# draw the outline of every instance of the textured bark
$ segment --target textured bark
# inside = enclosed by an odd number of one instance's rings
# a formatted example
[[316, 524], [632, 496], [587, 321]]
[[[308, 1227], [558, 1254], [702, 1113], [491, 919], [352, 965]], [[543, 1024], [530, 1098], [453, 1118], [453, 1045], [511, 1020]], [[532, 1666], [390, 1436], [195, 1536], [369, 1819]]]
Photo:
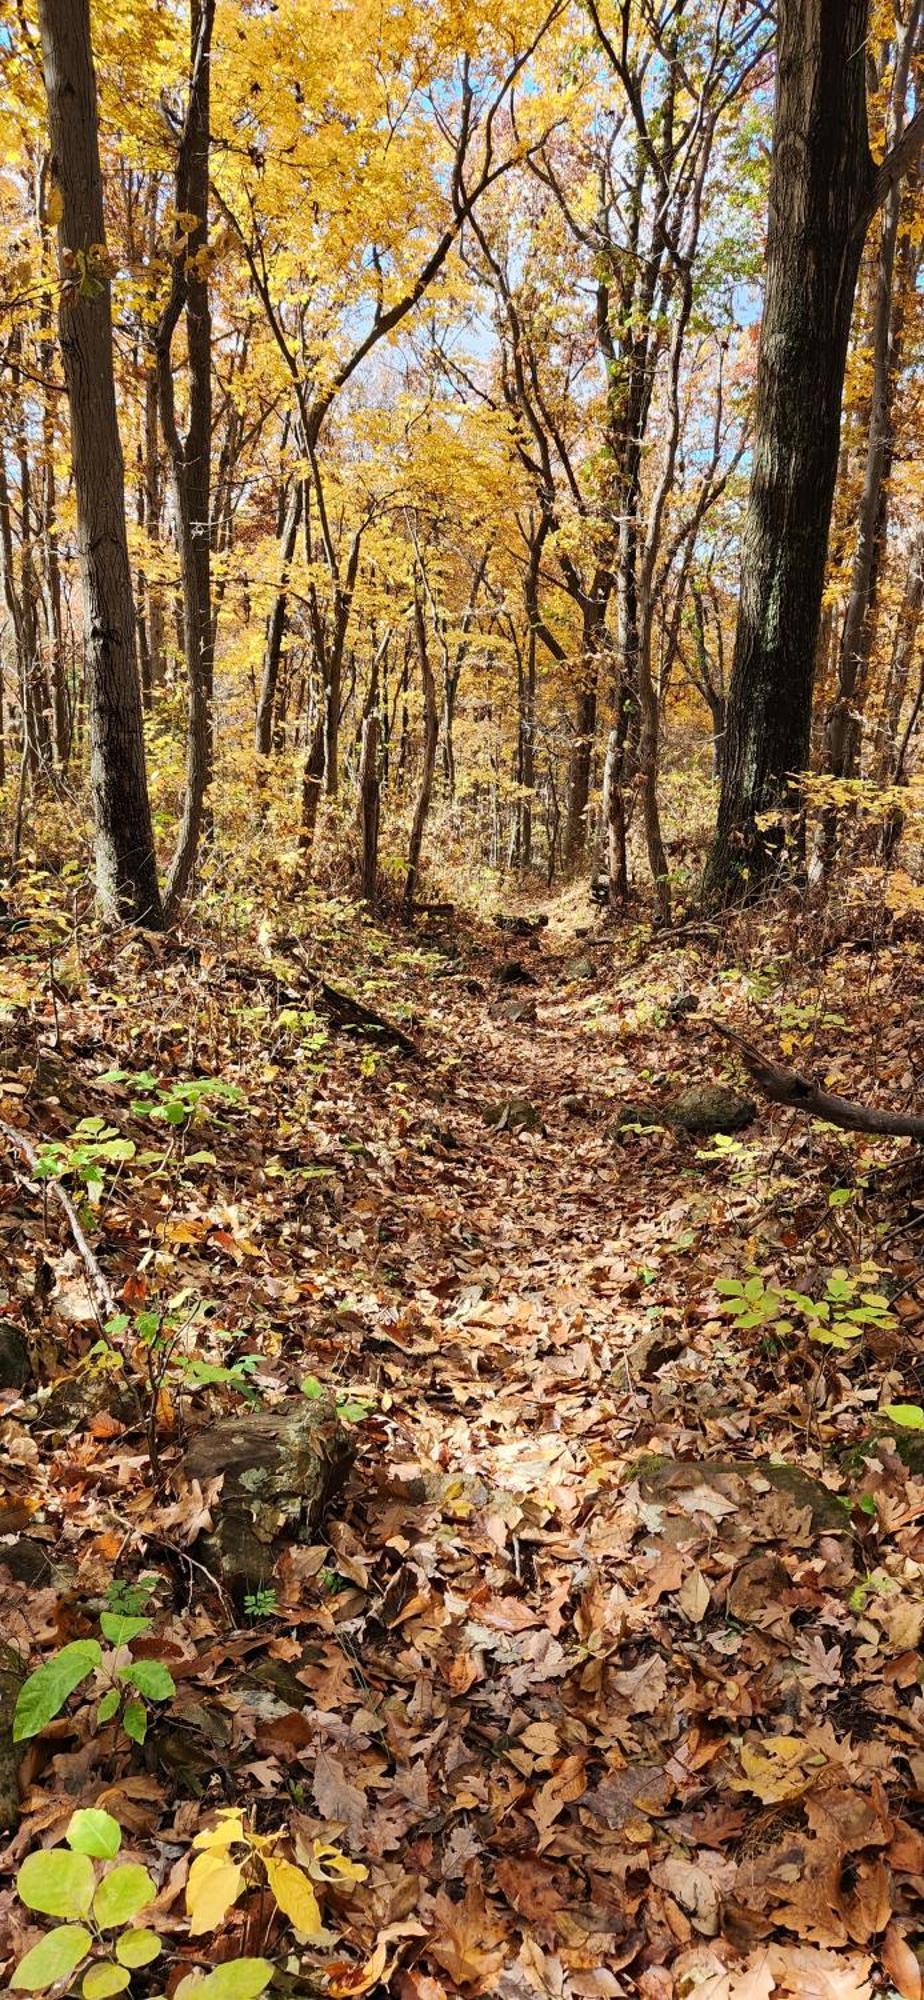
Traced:
[[[874, 607], [886, 527], [886, 496], [894, 445], [894, 401], [901, 347], [903, 300], [895, 282], [897, 248], [902, 201], [902, 186], [897, 180], [890, 188], [882, 210], [881, 233], [875, 272], [875, 298], [872, 339], [873, 379], [866, 456], [848, 601], [839, 650], [837, 695], [827, 722], [827, 766], [835, 777], [854, 777], [860, 764], [861, 710], [869, 669]], [[909, 71], [921, 20], [922, 0], [914, 0], [902, 33], [893, 79], [891, 120], [893, 137], [901, 136]]]
[[[184, 251], [172, 259], [171, 292], [155, 334], [159, 413], [170, 464], [181, 574], [187, 682], [186, 782], [182, 818], [166, 888], [166, 911], [172, 915], [185, 893], [193, 873], [212, 769], [213, 640], [211, 598], [210, 458], [211, 448], [211, 319], [207, 270], [209, 186], [210, 54], [215, 0], [192, 0], [189, 102], [177, 154], [175, 205], [178, 213], [195, 216]], [[172, 362], [172, 339], [185, 308], [189, 386], [188, 421], [185, 439], [181, 437], [176, 417]]]
[[902, 751], [900, 728], [902, 712], [907, 694], [924, 605], [924, 528], [921, 528], [912, 546], [903, 596], [899, 609], [878, 732], [876, 775], [880, 783], [887, 783], [896, 776]]
[[52, 154], [52, 172], [63, 199], [58, 238], [63, 284], [59, 329], [69, 404], [84, 614], [90, 777], [94, 816], [97, 890], [106, 914], [150, 925], [160, 924], [161, 912], [145, 766], [140, 689], [136, 658], [134, 603], [125, 524], [123, 458], [116, 413], [109, 276], [105, 262], [102, 187], [98, 147], [96, 95], [87, 0], [42, 0], [39, 8]]
[[[779, 0], [776, 92], [764, 311], [759, 350], [754, 458], [744, 542], [741, 593], [727, 715], [726, 746], [716, 840], [707, 870], [707, 891], [720, 899], [739, 892], [780, 860], [785, 812], [798, 806], [798, 777], [808, 762], [816, 649], [839, 442], [841, 396], [854, 292], [875, 177], [868, 145], [864, 56], [868, 0]], [[756, 823], [767, 812], [778, 817], [770, 837]]]
[[272, 748], [275, 701], [287, 619], [289, 573], [293, 559], [302, 512], [303, 498], [303, 482], [298, 478], [293, 484], [280, 536], [280, 556], [281, 564], [279, 586], [268, 617], [266, 640], [255, 728], [255, 745], [258, 756], [269, 756]]

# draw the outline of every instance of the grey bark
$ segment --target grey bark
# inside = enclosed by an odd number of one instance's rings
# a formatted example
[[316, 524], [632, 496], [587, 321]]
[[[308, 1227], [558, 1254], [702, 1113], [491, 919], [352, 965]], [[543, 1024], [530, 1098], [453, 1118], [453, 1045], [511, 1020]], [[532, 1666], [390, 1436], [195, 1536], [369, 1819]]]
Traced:
[[52, 154], [52, 175], [63, 197], [57, 245], [63, 282], [59, 329], [69, 406], [84, 613], [88, 725], [98, 898], [106, 915], [156, 927], [162, 920], [145, 765], [140, 687], [136, 658], [134, 605], [125, 522], [123, 457], [116, 415], [109, 274], [106, 262], [102, 190], [97, 130], [97, 105], [87, 0], [40, 0], [39, 10]]

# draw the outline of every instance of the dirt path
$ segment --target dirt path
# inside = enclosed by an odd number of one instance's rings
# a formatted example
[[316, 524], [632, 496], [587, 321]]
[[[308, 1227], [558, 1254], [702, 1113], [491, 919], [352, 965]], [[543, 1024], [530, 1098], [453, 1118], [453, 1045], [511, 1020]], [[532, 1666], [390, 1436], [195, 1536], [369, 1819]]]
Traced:
[[[275, 1615], [241, 1647], [198, 1589], [161, 1631], [183, 1668], [176, 1718], [154, 1737], [142, 1793], [128, 1751], [113, 1780], [140, 1839], [182, 1843], [208, 1806], [231, 1800], [310, 1843], [330, 1839], [370, 1872], [348, 1897], [330, 1892], [326, 1914], [351, 1965], [349, 1992], [388, 1990], [402, 2000], [497, 1994], [503, 2000], [813, 1995], [865, 2000], [884, 1953], [902, 2000], [918, 1991], [905, 1954], [924, 1864], [912, 1797], [924, 1781], [919, 1645], [924, 1619], [924, 1486], [884, 1443], [867, 1466], [856, 1450], [878, 1398], [898, 1391], [897, 1332], [830, 1355], [772, 1326], [733, 1328], [714, 1283], [756, 1270], [816, 1294], [851, 1240], [828, 1194], [858, 1158], [839, 1137], [764, 1119], [729, 1151], [655, 1131], [614, 1134], [620, 1104], [699, 1079], [709, 1060], [694, 1027], [672, 1024], [666, 1005], [683, 969], [569, 979], [548, 950], [530, 956], [536, 1021], [506, 1019], [494, 955], [414, 976], [421, 1060], [335, 1040], [314, 1074], [290, 1042], [238, 1057], [251, 1100], [201, 1196], [167, 1212], [111, 1208], [104, 1247], [111, 1278], [152, 1239], [187, 1284], [208, 1285], [259, 1360], [264, 1394], [292, 1393], [308, 1371], [369, 1404], [355, 1477], [324, 1545], [283, 1556]], [[152, 1493], [142, 1447], [106, 1423], [41, 1455], [13, 1416], [2, 1435], [16, 1493], [40, 1479], [48, 1531], [96, 1590], [133, 1548], [140, 1566], [185, 1531], [167, 1496]], [[47, 1826], [48, 1797], [95, 1797], [114, 1752], [93, 1735], [52, 1755], [27, 1800], [19, 1852]], [[27, 1647], [55, 1642], [60, 1596], [28, 1589], [21, 1600]]]

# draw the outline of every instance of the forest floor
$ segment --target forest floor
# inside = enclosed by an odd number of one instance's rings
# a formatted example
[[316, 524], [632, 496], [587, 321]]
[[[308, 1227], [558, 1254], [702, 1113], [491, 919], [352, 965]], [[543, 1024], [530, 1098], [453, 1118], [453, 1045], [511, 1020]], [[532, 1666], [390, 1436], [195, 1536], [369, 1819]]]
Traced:
[[[60, 1839], [74, 1805], [104, 1804], [160, 1887], [152, 1921], [174, 1954], [167, 1992], [189, 1965], [267, 1949], [289, 1993], [390, 1993], [404, 2000], [619, 1997], [921, 1996], [924, 1760], [923, 1166], [911, 1143], [846, 1134], [764, 1104], [736, 1135], [699, 1139], [632, 1114], [696, 1083], [743, 1083], [735, 1056], [707, 1027], [716, 1018], [855, 1097], [921, 1108], [923, 963], [887, 918], [859, 947], [788, 920], [651, 941], [642, 932], [569, 934], [573, 911], [532, 939], [451, 921], [427, 943], [315, 908], [309, 934], [235, 946], [191, 927], [180, 941], [62, 942], [53, 962], [24, 928], [0, 956], [0, 1117], [40, 1146], [93, 1116], [136, 1146], [132, 1160], [109, 1163], [86, 1229], [98, 1264], [128, 1317], [115, 1338], [130, 1371], [152, 1366], [146, 1319], [171, 1301], [178, 1348], [136, 1417], [92, 1364], [68, 1379], [105, 1385], [66, 1418], [32, 1383], [0, 1392], [0, 1553], [37, 1544], [47, 1563], [5, 1588], [2, 1635], [33, 1667], [96, 1626], [114, 1579], [150, 1578], [152, 1630], [135, 1650], [167, 1663], [178, 1689], [137, 1746], [79, 1695], [23, 1750], [21, 1823], [0, 1858], [0, 1973], [39, 1935], [13, 1887], [24, 1854]], [[202, 1378], [245, 1357], [244, 1384], [268, 1402], [333, 1385], [357, 1447], [356, 1465], [321, 1534], [284, 1552], [272, 1594], [236, 1616], [197, 1563], [210, 1495], [176, 1485], [183, 1438], [243, 1403], [239, 1389]], [[23, 1324], [39, 1379], [76, 1367], [97, 1336], [83, 1262], [64, 1217], [10, 1145], [0, 1151], [0, 1327]], [[241, 1806], [261, 1833], [285, 1828], [300, 1859], [331, 1841], [366, 1877], [322, 1886], [326, 1933], [302, 1946], [255, 1890], [206, 1944], [188, 1937], [182, 1908], [192, 1837], [219, 1806]], [[418, 1052], [328, 1023], [308, 965], [405, 1026]], [[172, 1126], [164, 1108], [190, 1080], [203, 1087]]]

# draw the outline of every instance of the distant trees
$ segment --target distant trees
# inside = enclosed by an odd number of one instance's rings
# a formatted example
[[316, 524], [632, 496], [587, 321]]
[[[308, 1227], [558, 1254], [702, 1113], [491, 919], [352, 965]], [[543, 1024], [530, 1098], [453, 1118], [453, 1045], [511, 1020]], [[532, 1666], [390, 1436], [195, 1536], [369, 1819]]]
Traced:
[[100, 904], [107, 915], [156, 927], [162, 919], [144, 753], [141, 694], [135, 639], [135, 608], [126, 534], [123, 457], [116, 410], [109, 269], [106, 248], [88, 0], [41, 0], [39, 9], [51, 148], [52, 199], [57, 216], [62, 281], [59, 332], [68, 395], [81, 574], [91, 793], [95, 828], [96, 879]]
[[[0, 454], [0, 815], [15, 867], [90, 785], [101, 900], [108, 910], [157, 922], [226, 877], [245, 820], [276, 866], [412, 910], [437, 855], [546, 882], [595, 866], [615, 917], [649, 875], [660, 920], [695, 889], [717, 804], [707, 892], [720, 902], [746, 892], [799, 833], [804, 769], [886, 784], [912, 774], [921, 737], [924, 510], [915, 441], [921, 413], [914, 333], [922, 258], [915, 209], [924, 0], [810, 1], [468, 0], [407, 0], [382, 37], [364, 0], [342, 0], [338, 34], [298, 0], [239, 10], [200, 0], [97, 10], [98, 124], [84, 3], [42, 0], [48, 101], [30, 1], [0, 0]], [[141, 728], [143, 700], [157, 827], [178, 826], [159, 904]], [[205, 828], [215, 836], [207, 882], [195, 864]], [[774, 145], [768, 87], [778, 55]]]

